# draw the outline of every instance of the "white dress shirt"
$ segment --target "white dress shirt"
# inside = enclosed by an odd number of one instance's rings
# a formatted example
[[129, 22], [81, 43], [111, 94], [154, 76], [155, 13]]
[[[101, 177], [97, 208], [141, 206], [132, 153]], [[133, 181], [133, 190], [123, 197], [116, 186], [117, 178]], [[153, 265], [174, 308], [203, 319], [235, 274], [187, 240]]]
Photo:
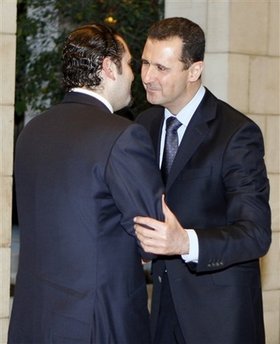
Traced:
[[83, 88], [77, 87], [75, 88], [73, 88], [69, 91], [73, 92], [77, 92], [81, 93], [86, 94], [95, 98], [102, 102], [110, 111], [111, 113], [115, 112], [113, 110], [113, 108], [110, 103], [109, 103], [107, 99], [104, 98], [104, 97], [97, 93], [91, 90]]
[[[183, 108], [181, 110], [176, 116], [176, 117], [182, 124], [177, 131], [178, 137], [178, 144], [180, 145], [181, 142], [186, 129], [193, 115], [200, 103], [205, 93], [205, 89], [201, 84], [201, 86], [195, 95], [189, 103]], [[198, 238], [196, 232], [192, 229], [186, 229], [188, 233], [189, 239], [189, 253], [185, 255], [182, 255], [182, 259], [186, 262], [193, 262], [198, 263], [199, 251]], [[166, 109], [165, 108], [164, 117], [165, 117], [161, 135], [160, 156], [160, 168], [162, 161], [165, 141], [166, 129], [165, 131], [166, 125], [166, 121], [168, 117], [175, 116]]]

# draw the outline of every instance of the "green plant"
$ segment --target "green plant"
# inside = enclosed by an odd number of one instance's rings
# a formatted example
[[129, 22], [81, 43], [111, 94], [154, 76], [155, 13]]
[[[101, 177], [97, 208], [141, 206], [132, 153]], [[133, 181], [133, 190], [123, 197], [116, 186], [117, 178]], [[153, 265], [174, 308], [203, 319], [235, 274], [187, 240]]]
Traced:
[[135, 101], [131, 109], [133, 117], [147, 106], [145, 95], [140, 78], [140, 67], [139, 63], [148, 28], [153, 22], [163, 17], [163, 0], [82, 0], [76, 1], [72, 0], [51, 0], [47, 2], [43, 0], [18, 0], [18, 9], [17, 50], [16, 83], [16, 120], [22, 120], [24, 114], [28, 107], [32, 108], [35, 112], [40, 112], [50, 105], [59, 101], [63, 95], [63, 90], [60, 83], [61, 79], [61, 60], [60, 62], [62, 44], [67, 34], [75, 27], [93, 22], [104, 22], [115, 27], [126, 39], [136, 63], [135, 74], [135, 80], [132, 91]]

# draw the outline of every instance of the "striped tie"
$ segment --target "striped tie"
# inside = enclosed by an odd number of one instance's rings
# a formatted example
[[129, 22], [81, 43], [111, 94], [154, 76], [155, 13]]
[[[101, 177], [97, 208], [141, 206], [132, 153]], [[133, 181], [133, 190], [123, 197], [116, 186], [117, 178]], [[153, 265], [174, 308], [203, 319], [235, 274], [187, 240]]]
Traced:
[[178, 138], [177, 131], [180, 126], [181, 126], [181, 122], [178, 121], [176, 117], [169, 117], [166, 121], [166, 132], [165, 145], [162, 162], [161, 169], [163, 179], [166, 184], [167, 178], [169, 173], [174, 159], [178, 148]]

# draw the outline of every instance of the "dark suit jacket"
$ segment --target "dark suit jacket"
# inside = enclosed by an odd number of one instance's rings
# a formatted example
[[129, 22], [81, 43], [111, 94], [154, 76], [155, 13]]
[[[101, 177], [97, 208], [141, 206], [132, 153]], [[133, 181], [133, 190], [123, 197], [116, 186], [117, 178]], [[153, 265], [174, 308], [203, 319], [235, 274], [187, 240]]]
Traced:
[[77, 93], [68, 93], [62, 103], [34, 119], [25, 127], [18, 140], [16, 149], [15, 174], [21, 242], [19, 268], [9, 334], [9, 343], [51, 343], [142, 344], [150, 341], [145, 279], [138, 247], [133, 228], [133, 217], [140, 214], [161, 218], [161, 205], [162, 185], [150, 137], [143, 127], [111, 113], [101, 102], [89, 96]]
[[[269, 185], [263, 158], [264, 151], [262, 135], [258, 127], [249, 119], [225, 103], [219, 100], [206, 89], [206, 94], [194, 115], [185, 133], [172, 166], [166, 187], [166, 199], [169, 206], [176, 215], [183, 227], [196, 229], [199, 243], [199, 264], [190, 263], [186, 264], [179, 256], [154, 260], [153, 271], [154, 289], [152, 311], [152, 326], [155, 331], [158, 312], [161, 285], [160, 281], [166, 266], [173, 300], [186, 343], [192, 344], [251, 344], [264, 343], [261, 286], [259, 264], [259, 258], [267, 252], [271, 239], [269, 196]], [[143, 124], [150, 131], [158, 157], [159, 156], [160, 134], [164, 116], [162, 107], [157, 106], [149, 109], [137, 118], [138, 122]]]

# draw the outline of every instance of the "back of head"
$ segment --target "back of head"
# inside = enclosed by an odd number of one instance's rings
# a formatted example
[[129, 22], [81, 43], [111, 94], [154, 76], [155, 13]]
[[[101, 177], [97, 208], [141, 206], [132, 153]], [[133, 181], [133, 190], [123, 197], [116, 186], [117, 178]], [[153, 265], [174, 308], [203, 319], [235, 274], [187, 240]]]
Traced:
[[66, 90], [76, 87], [85, 87], [93, 89], [99, 86], [102, 81], [100, 75], [102, 68], [102, 64], [105, 57], [110, 57], [121, 72], [121, 61], [124, 51], [124, 46], [118, 38], [120, 35], [116, 33], [113, 29], [102, 24], [93, 24], [80, 27], [71, 32], [64, 43], [63, 54], [63, 83]]
[[173, 17], [160, 20], [152, 25], [148, 32], [148, 39], [155, 40], [167, 40], [175, 37], [179, 37], [182, 41], [182, 52], [181, 61], [185, 64], [185, 68], [188, 69], [191, 64], [198, 61], [203, 61], [204, 57], [205, 49], [205, 36], [203, 31], [200, 26], [193, 22], [185, 18], [179, 17]]

